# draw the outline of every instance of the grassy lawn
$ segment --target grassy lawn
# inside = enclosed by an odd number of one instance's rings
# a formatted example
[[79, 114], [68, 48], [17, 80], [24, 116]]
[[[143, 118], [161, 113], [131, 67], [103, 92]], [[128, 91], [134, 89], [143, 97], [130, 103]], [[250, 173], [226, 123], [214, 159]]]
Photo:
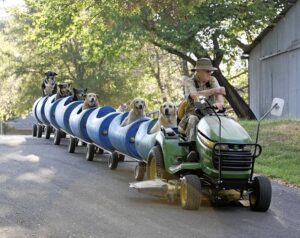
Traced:
[[[260, 132], [258, 142], [262, 147], [262, 152], [261, 156], [257, 158], [255, 166], [255, 172], [257, 173], [266, 175], [272, 178], [276, 178], [293, 185], [300, 187], [300, 120], [288, 119], [290, 120], [264, 120], [260, 126]], [[248, 131], [254, 141], [255, 139], [257, 122], [253, 121], [240, 121], [241, 125]]]

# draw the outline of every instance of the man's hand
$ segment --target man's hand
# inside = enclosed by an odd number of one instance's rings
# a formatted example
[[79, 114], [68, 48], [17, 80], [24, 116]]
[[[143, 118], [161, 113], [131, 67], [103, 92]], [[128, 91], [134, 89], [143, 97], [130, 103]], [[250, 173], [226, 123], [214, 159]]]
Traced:
[[224, 87], [217, 87], [219, 88], [214, 88], [214, 94], [221, 95], [226, 95], [226, 92]]
[[223, 110], [223, 105], [224, 107], [223, 103], [219, 102], [217, 102], [213, 104], [214, 107], [221, 111]]

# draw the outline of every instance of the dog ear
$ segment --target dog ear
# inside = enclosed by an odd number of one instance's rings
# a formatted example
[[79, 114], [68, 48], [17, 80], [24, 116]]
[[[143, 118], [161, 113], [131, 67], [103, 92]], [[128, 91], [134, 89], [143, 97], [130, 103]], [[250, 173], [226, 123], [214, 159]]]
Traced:
[[87, 95], [88, 94], [84, 94], [83, 97], [84, 101], [86, 99]]
[[77, 89], [73, 87], [73, 90], [72, 88], [74, 95], [75, 95], [77, 91]]
[[84, 90], [85, 95], [86, 94], [88, 89], [86, 87]]
[[64, 86], [63, 85], [59, 83], [58, 86], [60, 89]]
[[163, 109], [163, 104], [161, 104], [160, 109], [160, 113], [164, 114]]
[[99, 95], [97, 94], [95, 94], [97, 98], [98, 99], [99, 99]]
[[147, 106], [145, 101], [143, 99], [144, 108], [148, 107]]
[[132, 109], [134, 108], [134, 101], [136, 100], [132, 100], [130, 103], [129, 107]]

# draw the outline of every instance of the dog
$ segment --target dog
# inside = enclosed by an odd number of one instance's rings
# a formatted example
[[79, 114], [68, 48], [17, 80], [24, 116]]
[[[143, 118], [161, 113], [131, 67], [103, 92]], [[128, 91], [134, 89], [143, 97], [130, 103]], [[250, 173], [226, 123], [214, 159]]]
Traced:
[[48, 71], [44, 74], [45, 76], [41, 84], [42, 94], [44, 96], [49, 96], [53, 95], [57, 93], [57, 84], [55, 79], [56, 73], [52, 71]]
[[72, 97], [73, 95], [72, 101], [84, 100], [85, 98], [85, 96], [87, 92], [87, 88], [85, 89], [79, 89], [73, 88], [73, 90]]
[[57, 100], [64, 97], [71, 96], [72, 94], [70, 88], [70, 84], [68, 83], [62, 83], [58, 84], [58, 90], [56, 94], [56, 100]]
[[85, 99], [83, 104], [82, 109], [83, 110], [94, 107], [98, 107], [100, 106], [99, 101], [99, 96], [97, 94], [93, 93], [89, 93], [84, 96]]
[[116, 111], [119, 112], [123, 112], [127, 111], [128, 107], [126, 103], [124, 103], [120, 104], [120, 105], [117, 109]]
[[176, 107], [174, 103], [170, 102], [164, 102], [160, 107], [158, 120], [157, 121], [152, 128], [151, 127], [150, 134], [152, 134], [157, 132], [160, 130], [161, 126], [168, 127], [177, 127], [177, 126]]
[[144, 99], [137, 97], [138, 98], [134, 98], [132, 102], [130, 104], [129, 108], [131, 108], [128, 115], [123, 121], [121, 124], [122, 127], [127, 125], [140, 118], [145, 116], [145, 112], [144, 111], [146, 107], [146, 104]]

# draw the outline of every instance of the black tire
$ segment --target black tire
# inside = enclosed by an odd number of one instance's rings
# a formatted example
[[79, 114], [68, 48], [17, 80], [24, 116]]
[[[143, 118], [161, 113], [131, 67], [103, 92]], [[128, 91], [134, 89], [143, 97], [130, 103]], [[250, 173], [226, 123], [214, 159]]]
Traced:
[[95, 152], [95, 146], [92, 144], [87, 144], [86, 149], [86, 160], [89, 161], [93, 161]]
[[68, 152], [70, 153], [74, 153], [76, 148], [76, 138], [75, 138], [72, 136], [70, 136], [69, 144], [68, 148]]
[[159, 178], [160, 179], [168, 179], [168, 175], [165, 169], [164, 163], [163, 156], [160, 146], [154, 146], [149, 153], [148, 159], [147, 170], [147, 179], [151, 180]]
[[45, 132], [45, 138], [48, 139], [50, 138], [50, 135], [52, 130], [50, 125], [46, 125]]
[[201, 189], [201, 183], [199, 177], [195, 175], [187, 175], [182, 178], [181, 182], [180, 195], [180, 199], [182, 208], [189, 210], [198, 210], [201, 204], [201, 196], [202, 198]]
[[264, 212], [268, 210], [271, 202], [272, 193], [272, 189], [270, 180], [266, 177], [262, 176], [258, 176], [253, 179], [253, 185], [252, 189], [253, 189], [252, 193], [250, 193], [249, 197], [250, 207], [253, 211], [257, 211]]
[[119, 154], [118, 157], [118, 161], [120, 162], [124, 162], [125, 160], [125, 155], [121, 154]]
[[99, 154], [104, 154], [104, 150], [98, 147], [96, 149], [96, 153]]
[[60, 132], [61, 134], [61, 138], [66, 138], [66, 133], [62, 131]]
[[136, 181], [143, 181], [144, 175], [146, 171], [146, 164], [143, 162], [139, 162], [136, 166], [134, 172], [134, 177]]
[[32, 136], [35, 137], [37, 136], [37, 125], [35, 124], [33, 124], [32, 132]]
[[42, 137], [43, 130], [43, 126], [38, 124], [37, 127], [37, 137], [40, 137], [38, 138]]
[[119, 154], [115, 151], [114, 151], [109, 158], [108, 163], [108, 167], [112, 170], [116, 169], [118, 165], [119, 159]]
[[60, 145], [61, 137], [61, 131], [58, 129], [56, 129], [54, 133], [54, 144], [56, 145]]

